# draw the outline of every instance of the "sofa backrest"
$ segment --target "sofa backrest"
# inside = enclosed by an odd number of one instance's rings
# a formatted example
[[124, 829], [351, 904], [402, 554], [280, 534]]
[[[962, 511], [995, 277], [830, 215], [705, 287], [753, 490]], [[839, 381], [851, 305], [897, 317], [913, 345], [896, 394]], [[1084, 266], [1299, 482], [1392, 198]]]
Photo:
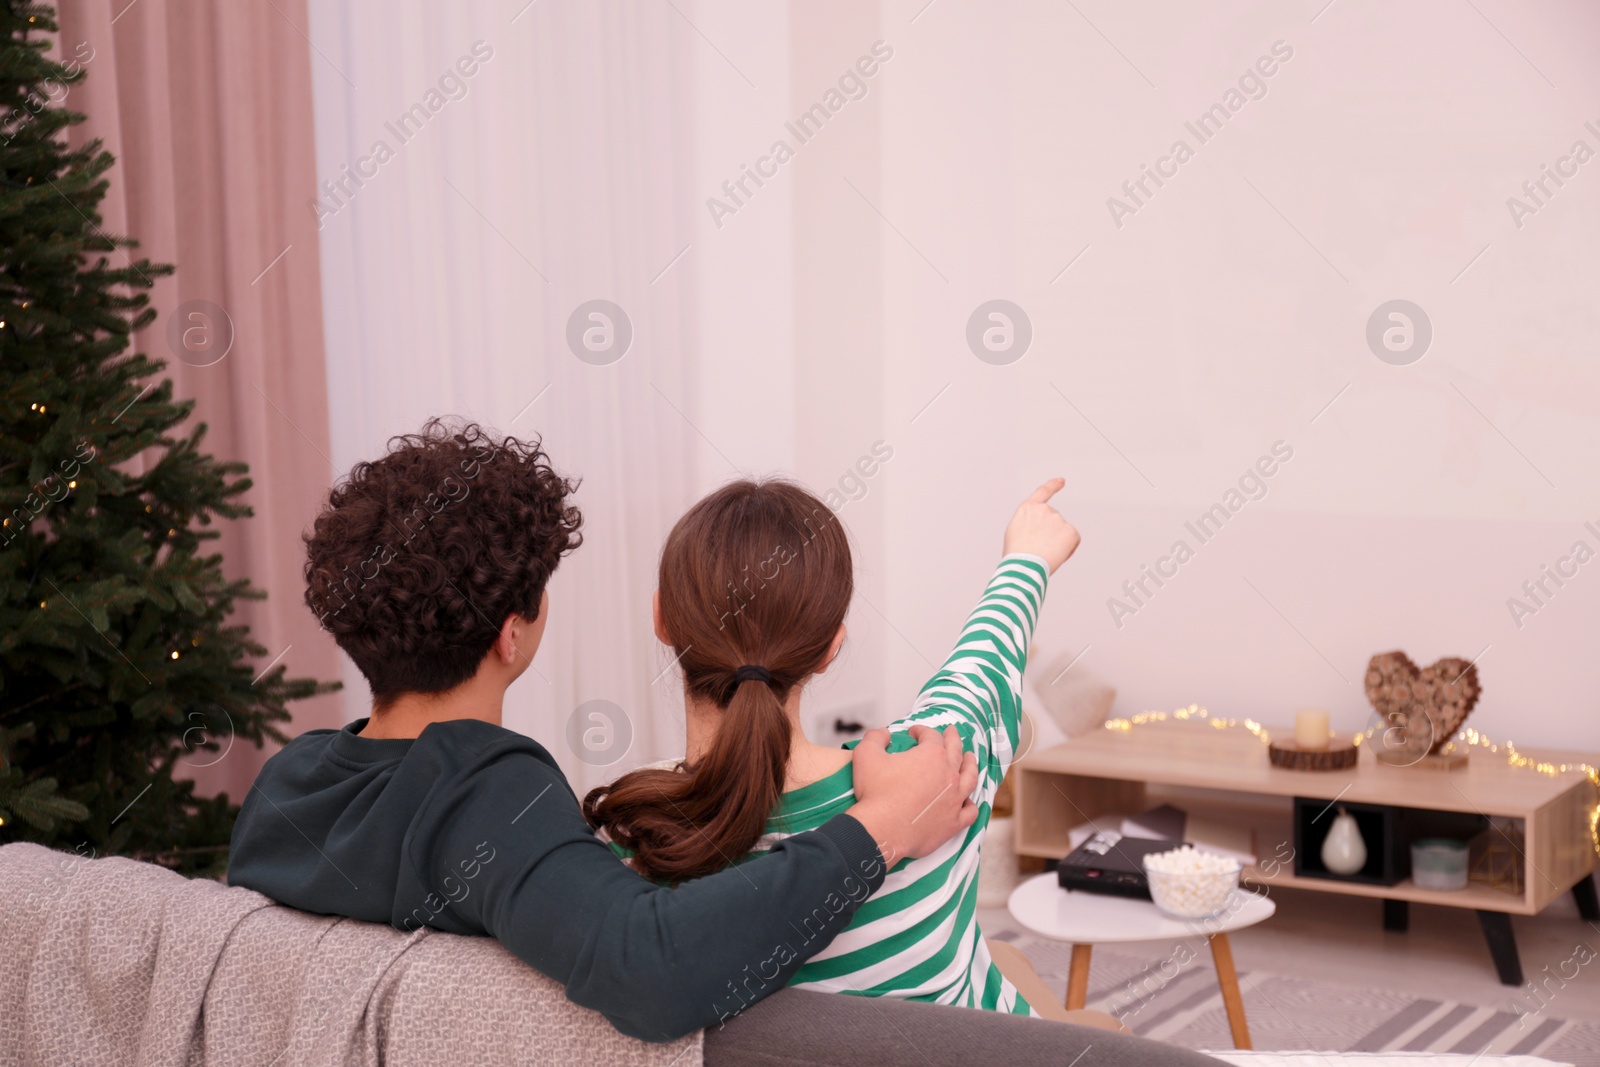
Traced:
[[249, 890], [185, 878], [156, 866], [122, 858], [88, 859], [30, 844], [0, 847], [0, 896], [9, 912], [0, 926], [0, 988], [8, 991], [7, 1023], [0, 1027], [0, 1062], [153, 1067], [283, 1064], [530, 1063], [699, 1067], [702, 1034], [662, 1046], [619, 1035], [600, 1015], [567, 1001], [560, 985], [523, 964], [492, 939], [463, 937], [424, 929], [407, 933], [382, 925], [294, 911]]

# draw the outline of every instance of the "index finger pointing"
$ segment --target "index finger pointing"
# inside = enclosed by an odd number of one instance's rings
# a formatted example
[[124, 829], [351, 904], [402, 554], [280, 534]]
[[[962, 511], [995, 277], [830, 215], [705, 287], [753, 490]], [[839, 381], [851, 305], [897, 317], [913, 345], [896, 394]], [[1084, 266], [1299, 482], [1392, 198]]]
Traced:
[[1046, 503], [1054, 495], [1064, 487], [1064, 477], [1055, 477], [1040, 486], [1029, 496], [1027, 503]]

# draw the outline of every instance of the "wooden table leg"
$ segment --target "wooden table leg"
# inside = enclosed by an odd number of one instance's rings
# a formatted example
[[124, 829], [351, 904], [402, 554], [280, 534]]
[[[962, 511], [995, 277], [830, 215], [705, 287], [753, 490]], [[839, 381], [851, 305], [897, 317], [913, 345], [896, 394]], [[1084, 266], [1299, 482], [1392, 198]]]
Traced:
[[1524, 980], [1510, 914], [1479, 910], [1478, 915], [1500, 980], [1504, 985], [1521, 987]]
[[1065, 996], [1065, 1007], [1069, 1010], [1080, 1010], [1085, 1007], [1088, 983], [1091, 953], [1091, 944], [1073, 944], [1069, 973]]
[[1209, 939], [1222, 996], [1235, 1048], [1248, 1051], [1252, 1047], [1230, 944], [1226, 933], [1217, 933]]
[[1577, 906], [1581, 918], [1590, 922], [1600, 921], [1600, 896], [1597, 892], [1596, 882], [1592, 875], [1586, 875], [1572, 887], [1571, 893]]

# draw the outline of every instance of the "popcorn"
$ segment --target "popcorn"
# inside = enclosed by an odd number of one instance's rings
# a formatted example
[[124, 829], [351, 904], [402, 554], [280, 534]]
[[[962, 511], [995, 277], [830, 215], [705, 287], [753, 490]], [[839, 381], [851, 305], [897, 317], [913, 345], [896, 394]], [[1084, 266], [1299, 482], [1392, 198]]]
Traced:
[[1199, 919], [1214, 915], [1224, 907], [1238, 884], [1242, 866], [1235, 860], [1186, 845], [1177, 849], [1145, 856], [1143, 862], [1149, 883], [1153, 902], [1164, 913], [1181, 919]]
[[1236, 871], [1240, 865], [1236, 861], [1215, 853], [1201, 851], [1187, 844], [1180, 848], [1161, 853], [1151, 854], [1145, 857], [1145, 868], [1165, 874], [1220, 874]]

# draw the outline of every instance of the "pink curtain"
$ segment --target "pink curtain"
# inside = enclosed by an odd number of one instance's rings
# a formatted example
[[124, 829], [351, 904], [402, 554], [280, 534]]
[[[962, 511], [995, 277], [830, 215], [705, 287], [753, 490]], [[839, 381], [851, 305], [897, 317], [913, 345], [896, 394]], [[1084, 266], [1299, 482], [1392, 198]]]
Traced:
[[[268, 650], [258, 668], [280, 656], [292, 676], [339, 678], [338, 650], [301, 602], [302, 533], [331, 480], [317, 225], [306, 204], [315, 194], [316, 176], [305, 0], [212, 3], [159, 0], [66, 0], [60, 6], [59, 58], [85, 66], [87, 77], [71, 89], [65, 105], [90, 117], [73, 135], [78, 141], [99, 136], [117, 159], [102, 210], [106, 231], [134, 236], [149, 259], [177, 264], [176, 274], [156, 281], [152, 299], [161, 317], [135, 339], [140, 350], [165, 359], [178, 396], [196, 399], [194, 419], [208, 424], [207, 449], [218, 457], [250, 464], [252, 518], [224, 525], [219, 546], [230, 576], [246, 576], [269, 594], [265, 602], [242, 602], [237, 615]], [[193, 774], [203, 793], [223, 791], [240, 800], [269, 753], [236, 743], [225, 757]], [[291, 734], [342, 722], [337, 695], [293, 704]], [[177, 344], [169, 340], [169, 327], [179, 310], [189, 338]], [[232, 342], [224, 357], [212, 363], [231, 329]]]

